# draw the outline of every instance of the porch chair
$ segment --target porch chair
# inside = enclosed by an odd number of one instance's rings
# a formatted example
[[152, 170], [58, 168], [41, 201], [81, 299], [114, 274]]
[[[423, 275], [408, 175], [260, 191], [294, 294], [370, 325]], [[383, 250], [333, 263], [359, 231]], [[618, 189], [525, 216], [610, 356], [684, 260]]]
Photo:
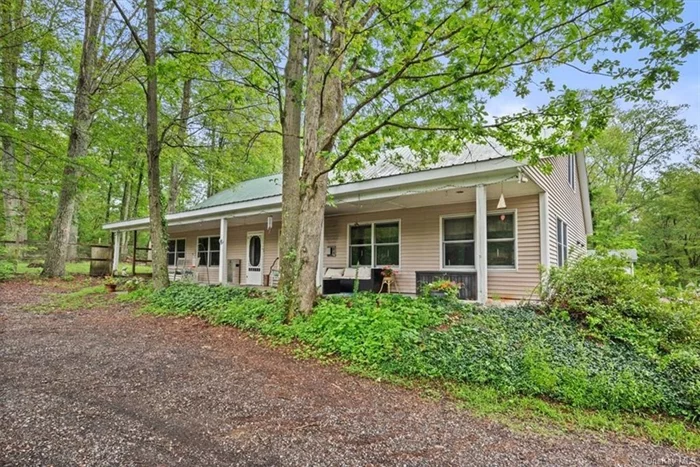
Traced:
[[185, 265], [186, 260], [183, 256], [182, 258], [176, 258], [176, 263], [173, 275], [173, 281], [177, 281], [178, 276], [180, 276], [180, 281], [185, 276], [187, 271], [186, 272]]

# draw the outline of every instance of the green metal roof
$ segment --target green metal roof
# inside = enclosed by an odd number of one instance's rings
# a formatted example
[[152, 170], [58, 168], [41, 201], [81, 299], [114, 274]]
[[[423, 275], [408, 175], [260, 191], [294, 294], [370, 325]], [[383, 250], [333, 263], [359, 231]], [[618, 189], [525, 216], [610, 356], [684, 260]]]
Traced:
[[282, 174], [275, 174], [244, 181], [232, 187], [217, 193], [203, 202], [198, 204], [189, 210], [195, 210], [210, 207], [247, 201], [274, 196], [281, 195], [282, 191]]
[[[344, 180], [331, 174], [330, 186], [346, 183], [351, 181], [366, 180], [388, 177], [400, 174], [438, 168], [460, 165], [497, 158], [506, 157], [495, 145], [488, 145], [469, 144], [458, 154], [442, 154], [438, 161], [424, 165], [420, 165], [420, 158], [407, 148], [400, 148], [386, 153], [373, 165], [368, 166], [351, 176], [349, 180]], [[241, 182], [235, 186], [222, 191], [189, 209], [190, 211], [217, 206], [242, 202], [281, 195], [282, 191], [282, 174], [274, 174]]]

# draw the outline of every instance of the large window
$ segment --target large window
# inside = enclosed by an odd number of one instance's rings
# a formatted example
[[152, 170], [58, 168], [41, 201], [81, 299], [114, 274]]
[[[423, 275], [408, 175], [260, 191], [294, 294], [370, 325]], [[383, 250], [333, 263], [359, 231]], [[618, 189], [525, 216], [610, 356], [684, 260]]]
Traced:
[[559, 267], [563, 266], [566, 262], [568, 258], [568, 227], [566, 223], [561, 219], [557, 218], [557, 251], [558, 255], [557, 259], [557, 263]]
[[199, 264], [202, 266], [219, 266], [220, 262], [220, 236], [213, 236], [211, 237], [198, 237], [198, 243], [197, 252], [199, 260]]
[[446, 268], [455, 267], [473, 267], [475, 263], [474, 260], [474, 217], [460, 217], [458, 218], [443, 218], [442, 223], [442, 266]]
[[400, 251], [400, 229], [398, 220], [393, 222], [378, 222], [369, 224], [355, 225], [350, 226], [349, 266], [394, 266], [399, 265]]
[[487, 263], [489, 267], [504, 268], [510, 268], [515, 267], [515, 257], [516, 253], [515, 242], [515, 215], [512, 213], [505, 213], [501, 214], [487, 215]]
[[167, 256], [168, 266], [176, 266], [176, 260], [179, 258], [185, 258], [185, 239], [174, 239], [168, 241], [168, 251]]
[[575, 156], [571, 155], [572, 156], [568, 156], [567, 172], [568, 176], [568, 182], [571, 187], [575, 189]]

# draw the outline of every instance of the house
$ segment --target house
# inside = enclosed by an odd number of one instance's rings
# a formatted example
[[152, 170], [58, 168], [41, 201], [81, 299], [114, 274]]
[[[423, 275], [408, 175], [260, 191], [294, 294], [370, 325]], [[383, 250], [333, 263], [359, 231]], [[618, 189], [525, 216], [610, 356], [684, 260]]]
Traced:
[[[446, 276], [465, 284], [464, 297], [484, 301], [488, 298], [517, 299], [531, 297], [540, 280], [540, 265], [547, 267], [561, 265], [578, 250], [585, 254], [587, 236], [593, 232], [584, 154], [547, 159], [551, 170], [531, 166], [499, 153], [490, 146], [470, 145], [460, 154], [445, 156], [438, 162], [418, 170], [405, 168], [412, 159], [410, 152], [400, 151], [382, 159], [350, 181], [337, 180], [328, 188], [333, 200], [326, 208], [318, 278], [319, 286], [327, 268], [341, 269], [352, 278], [352, 267], [379, 267], [390, 265], [396, 268], [398, 292], [416, 294], [417, 281]], [[198, 260], [197, 280], [212, 283], [238, 283], [246, 285], [262, 285], [267, 274], [273, 274], [279, 265], [278, 241], [281, 227], [281, 175], [273, 175], [250, 180], [215, 195], [191, 209], [166, 216], [170, 235], [168, 261], [173, 268], [181, 257], [189, 264]], [[119, 236], [121, 232], [148, 229], [148, 218], [108, 223], [103, 227]]]

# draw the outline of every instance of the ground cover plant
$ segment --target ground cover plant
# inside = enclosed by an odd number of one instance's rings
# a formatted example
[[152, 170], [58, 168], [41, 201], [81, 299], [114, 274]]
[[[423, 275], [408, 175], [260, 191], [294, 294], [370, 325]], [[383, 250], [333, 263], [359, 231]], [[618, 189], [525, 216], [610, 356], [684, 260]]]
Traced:
[[[244, 288], [204, 287], [179, 283], [155, 294], [145, 287], [123, 298], [147, 300], [146, 310], [156, 314], [197, 315], [215, 325], [230, 325], [272, 336], [284, 342], [298, 341], [319, 354], [338, 356], [362, 372], [407, 380], [438, 382], [450, 386], [452, 393], [463, 400], [485, 400], [481, 395], [494, 391], [503, 401], [515, 397], [529, 401], [526, 407], [544, 411], [535, 400], [559, 403], [568, 415], [559, 417], [569, 421], [592, 409], [608, 414], [629, 414], [642, 426], [653, 417], [677, 417], [661, 438], [674, 440], [683, 432], [686, 445], [700, 447], [700, 435], [696, 432], [700, 417], [700, 358], [698, 342], [700, 307], [693, 290], [667, 289], [654, 274], [629, 275], [621, 271], [620, 261], [602, 256], [582, 260], [550, 273], [542, 288], [542, 304], [513, 306], [480, 306], [428, 295], [415, 298], [399, 295], [356, 294], [319, 299], [312, 314], [286, 322], [282, 306], [274, 292]], [[609, 420], [601, 425], [607, 428], [616, 425]], [[687, 423], [690, 431], [678, 430]]]

